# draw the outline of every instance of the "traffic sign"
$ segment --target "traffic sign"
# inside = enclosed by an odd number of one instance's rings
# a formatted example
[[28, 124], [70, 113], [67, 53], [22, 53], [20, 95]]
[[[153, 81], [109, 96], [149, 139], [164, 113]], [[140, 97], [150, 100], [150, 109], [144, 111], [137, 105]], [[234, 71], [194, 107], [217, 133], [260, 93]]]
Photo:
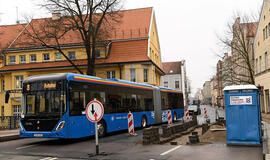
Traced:
[[86, 115], [89, 121], [93, 122], [97, 122], [100, 121], [103, 116], [104, 112], [104, 109], [102, 103], [97, 100], [94, 100], [90, 101], [87, 105], [86, 111]]
[[90, 121], [95, 123], [95, 131], [96, 147], [96, 155], [100, 154], [99, 153], [98, 135], [98, 131], [97, 122], [100, 121], [103, 116], [104, 112], [104, 109], [102, 103], [95, 99], [91, 101], [87, 104], [86, 111], [86, 116], [88, 119]]

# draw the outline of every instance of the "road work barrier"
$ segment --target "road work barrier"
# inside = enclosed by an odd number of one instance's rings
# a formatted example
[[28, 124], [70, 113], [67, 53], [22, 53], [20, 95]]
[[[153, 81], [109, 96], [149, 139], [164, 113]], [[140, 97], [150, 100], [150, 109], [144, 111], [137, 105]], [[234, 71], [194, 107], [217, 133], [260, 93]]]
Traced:
[[184, 120], [187, 121], [190, 119], [189, 113], [188, 109], [185, 109], [185, 111]]
[[207, 118], [208, 118], [207, 111], [206, 107], [205, 109], [204, 107], [204, 117]]
[[130, 112], [128, 114], [128, 131], [129, 135], [135, 135], [134, 128], [133, 114]]
[[172, 117], [171, 110], [168, 110], [167, 113], [168, 125], [172, 125]]

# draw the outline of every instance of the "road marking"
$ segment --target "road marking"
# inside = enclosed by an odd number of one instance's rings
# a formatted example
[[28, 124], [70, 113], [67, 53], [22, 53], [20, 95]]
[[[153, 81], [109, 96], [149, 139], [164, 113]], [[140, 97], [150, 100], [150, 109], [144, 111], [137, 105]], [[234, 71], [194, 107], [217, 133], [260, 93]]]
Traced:
[[42, 160], [49, 160], [53, 157], [46, 157], [48, 158], [39, 159]]
[[182, 145], [178, 145], [180, 146], [177, 146], [167, 151], [160, 154], [162, 156], [167, 154], [181, 147], [182, 147]]
[[48, 158], [39, 159], [42, 160], [55, 160], [59, 158], [46, 157]]
[[27, 148], [35, 146], [38, 146], [36, 145], [27, 145], [29, 146], [25, 146], [16, 148], [16, 150], [24, 149]]

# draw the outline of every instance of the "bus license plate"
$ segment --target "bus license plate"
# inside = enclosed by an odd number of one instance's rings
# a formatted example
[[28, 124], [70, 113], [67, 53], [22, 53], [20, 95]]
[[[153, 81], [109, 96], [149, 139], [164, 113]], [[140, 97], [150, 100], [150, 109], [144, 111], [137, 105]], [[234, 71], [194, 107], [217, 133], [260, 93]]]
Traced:
[[43, 134], [34, 134], [34, 137], [43, 137]]

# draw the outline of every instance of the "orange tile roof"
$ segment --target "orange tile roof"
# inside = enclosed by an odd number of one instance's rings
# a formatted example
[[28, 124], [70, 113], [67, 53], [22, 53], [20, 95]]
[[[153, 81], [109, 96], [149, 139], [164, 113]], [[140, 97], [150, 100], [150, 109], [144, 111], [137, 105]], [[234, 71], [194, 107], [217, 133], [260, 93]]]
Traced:
[[23, 29], [24, 28], [26, 24], [19, 24], [17, 25], [8, 25], [0, 26], [0, 50], [6, 49], [15, 39]]
[[162, 68], [166, 75], [169, 74], [181, 74], [181, 61], [176, 61], [178, 62], [163, 62], [162, 64]]
[[[108, 59], [97, 59], [95, 64], [99, 65], [117, 63], [137, 62], [140, 61], [150, 61], [149, 57], [147, 55], [148, 44], [148, 40], [131, 40], [133, 41], [116, 42], [112, 43], [111, 51]], [[32, 63], [16, 65], [7, 65], [0, 68], [0, 72], [13, 71], [18, 70], [37, 69], [56, 68], [67, 67], [71, 67], [71, 64], [67, 61], [58, 61], [56, 62], [50, 62]], [[87, 64], [87, 60], [75, 60], [74, 63], [78, 66], [86, 66]]]
[[[135, 38], [148, 37], [148, 35], [150, 24], [152, 13], [152, 9], [151, 7], [149, 8], [144, 8], [128, 10], [119, 11], [119, 15], [121, 15], [121, 18], [119, 18], [120, 23], [111, 22], [113, 30], [110, 33], [109, 37], [106, 37], [106, 40], [114, 40]], [[64, 45], [71, 44], [77, 44], [82, 43], [79, 32], [71, 30], [72, 31], [67, 32], [64, 37], [59, 40], [59, 43]], [[11, 48], [19, 48], [34, 47], [41, 46], [41, 44], [34, 43], [30, 44], [32, 42], [28, 36], [27, 37], [26, 31], [25, 31], [12, 46]], [[52, 19], [50, 18], [44, 18], [40, 19], [35, 19], [31, 21], [29, 26], [25, 29], [31, 33], [32, 33], [31, 25], [32, 27], [33, 25], [35, 29], [42, 32], [43, 24], [52, 23], [52, 22], [57, 23], [57, 21], [52, 21]], [[52, 39], [51, 39], [47, 41], [46, 40], [47, 44], [52, 45], [56, 44], [54, 40]], [[65, 17], [60, 18], [65, 22]]]
[[[109, 55], [106, 59], [96, 59], [96, 64], [102, 64], [121, 63], [141, 61], [151, 61], [149, 57], [147, 56], [148, 52], [148, 35], [152, 13], [152, 8], [144, 8], [140, 9], [127, 10], [121, 11], [122, 17], [121, 23], [119, 23], [114, 27], [115, 29], [112, 34], [109, 40], [112, 40], [111, 49]], [[0, 70], [0, 72], [17, 70], [26, 69], [48, 68], [55, 67], [67, 67], [72, 65], [66, 61], [62, 61], [60, 62], [32, 63], [28, 64], [12, 65], [3, 66]], [[65, 37], [60, 40], [60, 44], [80, 44], [81, 40], [78, 33], [73, 31], [68, 33]], [[20, 49], [20, 47], [25, 47], [30, 49], [33, 47], [39, 47], [35, 45], [26, 44], [21, 43], [30, 38], [26, 38], [24, 34], [22, 34], [10, 49]], [[87, 60], [78, 60], [73, 62], [77, 65], [82, 66], [87, 65]], [[51, 20], [51, 18], [45, 18], [41, 19], [37, 19], [32, 21], [33, 24], [36, 25], [49, 19]], [[50, 43], [55, 44], [52, 40]]]

